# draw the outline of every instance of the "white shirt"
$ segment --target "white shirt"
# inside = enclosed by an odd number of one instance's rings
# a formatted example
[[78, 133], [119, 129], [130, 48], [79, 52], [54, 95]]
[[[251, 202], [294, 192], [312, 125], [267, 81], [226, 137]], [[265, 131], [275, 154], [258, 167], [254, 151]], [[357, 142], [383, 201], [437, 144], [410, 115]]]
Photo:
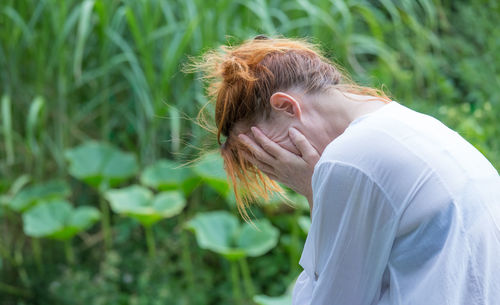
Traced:
[[433, 117], [412, 110], [394, 101], [381, 108], [354, 120], [343, 133], [326, 147], [314, 169], [312, 180], [313, 200], [312, 222], [299, 263], [304, 269], [297, 279], [293, 292], [293, 305], [394, 305], [405, 304], [428, 305], [459, 305], [500, 304], [500, 178], [497, 171], [485, 157], [458, 134]]

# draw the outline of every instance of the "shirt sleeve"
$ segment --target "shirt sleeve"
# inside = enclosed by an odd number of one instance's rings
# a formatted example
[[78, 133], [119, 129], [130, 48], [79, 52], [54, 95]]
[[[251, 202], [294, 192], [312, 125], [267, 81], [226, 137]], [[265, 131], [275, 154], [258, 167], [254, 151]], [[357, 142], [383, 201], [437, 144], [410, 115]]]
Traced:
[[[310, 304], [319, 305], [368, 305], [376, 303], [380, 297], [382, 280], [398, 225], [394, 208], [382, 189], [369, 175], [354, 166], [340, 162], [326, 161], [318, 165], [312, 182], [313, 200], [312, 224], [305, 247], [312, 249], [310, 253], [301, 258], [301, 264], [304, 268], [303, 277], [311, 281], [309, 294]], [[309, 261], [304, 263], [303, 258]]]

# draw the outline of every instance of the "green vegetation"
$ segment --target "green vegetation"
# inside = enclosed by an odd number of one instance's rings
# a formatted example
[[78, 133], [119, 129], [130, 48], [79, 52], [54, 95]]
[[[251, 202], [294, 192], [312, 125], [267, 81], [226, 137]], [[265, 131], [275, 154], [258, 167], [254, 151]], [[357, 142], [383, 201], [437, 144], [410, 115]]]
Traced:
[[[199, 75], [182, 73], [181, 68], [189, 59], [223, 43], [237, 43], [258, 34], [310, 37], [360, 83], [383, 88], [400, 103], [436, 117], [460, 133], [500, 168], [500, 131], [497, 121], [500, 111], [500, 29], [496, 22], [500, 17], [499, 1], [394, 0], [237, 0], [206, 1], [124, 0], [1, 0], [0, 13], [0, 304], [262, 304], [288, 304], [292, 285], [301, 269], [298, 261], [309, 226], [307, 201], [291, 192], [292, 206], [277, 198], [258, 204], [249, 211], [257, 228], [238, 220], [237, 210], [217, 153], [215, 137], [194, 123], [198, 110], [206, 103]], [[202, 155], [187, 167], [182, 165]]]

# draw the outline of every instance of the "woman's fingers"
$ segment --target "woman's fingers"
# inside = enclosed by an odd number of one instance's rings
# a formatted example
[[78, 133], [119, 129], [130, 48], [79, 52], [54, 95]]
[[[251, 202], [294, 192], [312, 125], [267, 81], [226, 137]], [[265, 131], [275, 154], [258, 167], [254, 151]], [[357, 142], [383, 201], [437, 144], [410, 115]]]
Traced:
[[262, 162], [251, 155], [245, 152], [243, 152], [243, 154], [245, 158], [246, 159], [254, 165], [261, 171], [269, 175], [268, 173], [272, 173], [273, 172], [273, 168], [267, 164]]
[[252, 153], [254, 155], [262, 162], [269, 164], [273, 164], [275, 161], [273, 156], [272, 156], [268, 153], [262, 148], [261, 148], [259, 144], [255, 143], [251, 138], [244, 134], [239, 134], [238, 137], [242, 142]]
[[271, 140], [261, 131], [256, 127], [251, 127], [251, 130], [255, 138], [264, 150], [277, 159], [282, 157], [284, 153], [288, 152], [288, 151], [284, 149], [278, 144]]
[[289, 129], [289, 135], [292, 141], [297, 148], [300, 152], [304, 160], [315, 163], [320, 158], [319, 154], [316, 150], [309, 142], [303, 134], [298, 131], [298, 130], [292, 127], [290, 128]]

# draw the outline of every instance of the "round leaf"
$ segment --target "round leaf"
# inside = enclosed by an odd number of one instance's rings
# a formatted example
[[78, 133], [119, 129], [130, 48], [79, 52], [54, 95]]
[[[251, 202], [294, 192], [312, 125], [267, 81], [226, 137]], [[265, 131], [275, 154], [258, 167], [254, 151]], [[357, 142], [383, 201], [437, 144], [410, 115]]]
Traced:
[[215, 211], [211, 212], [199, 213], [192, 219], [186, 223], [186, 227], [194, 231], [198, 245], [202, 248], [210, 250], [222, 255], [231, 260], [240, 258], [245, 256], [244, 250], [234, 248], [233, 237], [239, 226], [238, 219], [233, 215], [225, 211]]
[[238, 234], [236, 241], [238, 248], [244, 249], [247, 255], [255, 257], [263, 255], [271, 249], [275, 247], [278, 242], [279, 235], [279, 231], [274, 227], [271, 224], [267, 219], [262, 219], [253, 222], [257, 228], [256, 230], [251, 224], [247, 223], [244, 224]]
[[108, 190], [105, 194], [106, 199], [111, 203], [111, 208], [117, 213], [127, 215], [136, 219], [145, 226], [149, 226], [162, 219], [171, 217], [180, 213], [186, 204], [184, 196], [179, 191], [167, 191], [160, 193], [155, 197], [149, 189], [138, 185], [132, 185], [132, 186], [120, 189]]
[[68, 226], [76, 228], [80, 231], [84, 230], [88, 228], [94, 224], [100, 217], [100, 212], [96, 208], [88, 206], [83, 206], [75, 209], [71, 215], [70, 220], [69, 218]]
[[86, 182], [92, 186], [96, 187], [100, 187], [103, 182], [108, 183], [110, 187], [116, 185], [134, 175], [138, 169], [137, 161], [134, 155], [130, 153], [123, 152], [116, 148], [108, 144], [94, 141], [90, 141], [72, 149], [66, 150], [64, 155], [70, 164], [69, 171], [71, 175]]
[[89, 227], [99, 219], [99, 212], [94, 207], [81, 207], [74, 209], [68, 201], [60, 200], [44, 202], [39, 204], [23, 214], [23, 227], [24, 231], [28, 236], [37, 237], [46, 237], [56, 239], [65, 240], [70, 238]]
[[184, 207], [185, 207], [186, 203], [185, 197], [180, 192], [176, 191], [166, 191], [158, 194], [153, 200], [153, 206], [155, 210], [161, 213], [164, 218], [169, 218], [174, 216], [180, 214]]
[[149, 186], [158, 190], [163, 190], [182, 189], [187, 195], [193, 190], [191, 181], [194, 177], [191, 168], [183, 167], [178, 163], [168, 160], [159, 160], [145, 169], [140, 178], [142, 184]]
[[44, 201], [56, 198], [64, 198], [70, 195], [70, 189], [68, 185], [65, 181], [61, 180], [53, 180], [42, 184], [39, 184], [26, 187], [20, 190], [11, 200], [7, 202], [7, 206], [13, 210], [19, 212], [23, 212], [27, 210], [34, 205], [41, 201]]
[[224, 197], [227, 196], [230, 189], [228, 183], [226, 174], [224, 170], [223, 160], [219, 153], [208, 153], [203, 156], [196, 164], [193, 169], [202, 180], [208, 184]]
[[246, 256], [259, 256], [267, 252], [277, 244], [279, 234], [278, 230], [271, 225], [268, 220], [258, 220], [253, 223], [261, 230], [259, 232], [249, 224], [240, 225], [237, 218], [228, 212], [224, 211], [216, 211], [212, 212], [200, 213], [187, 222], [186, 226], [195, 232], [197, 242], [200, 247], [204, 249], [208, 249], [222, 255], [229, 260], [236, 260]]

